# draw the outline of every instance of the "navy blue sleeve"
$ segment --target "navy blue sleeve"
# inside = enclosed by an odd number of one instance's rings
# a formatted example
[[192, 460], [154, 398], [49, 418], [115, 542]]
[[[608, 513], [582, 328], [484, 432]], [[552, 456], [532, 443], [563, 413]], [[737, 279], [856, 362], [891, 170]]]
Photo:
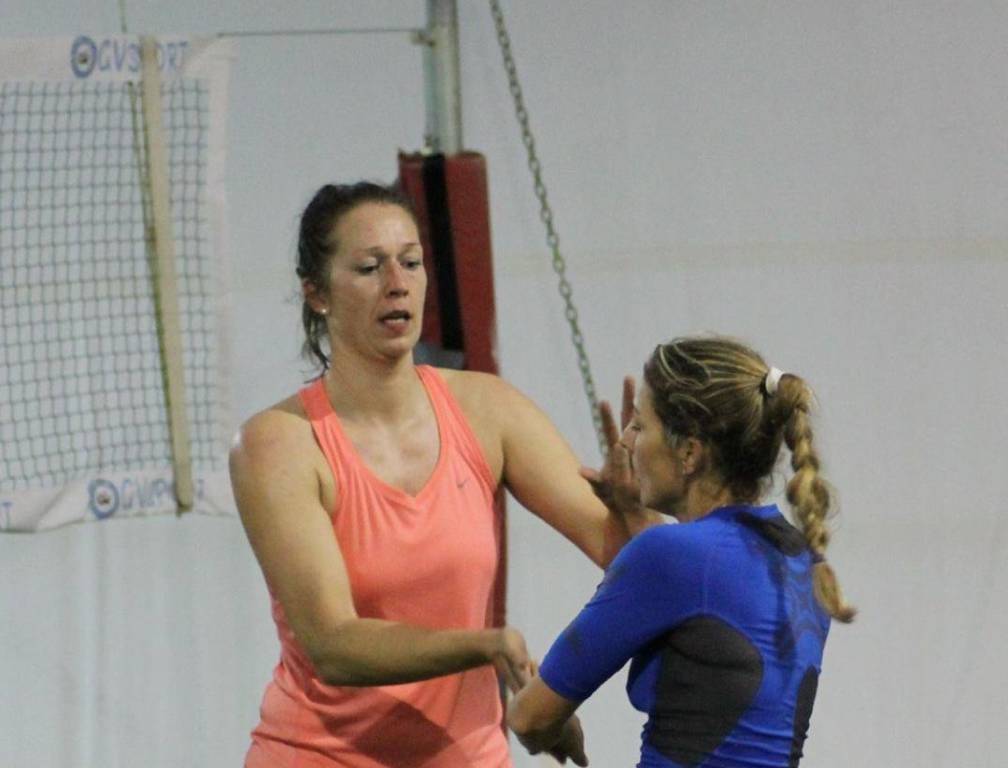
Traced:
[[648, 528], [628, 542], [610, 565], [594, 596], [555, 641], [541, 664], [540, 676], [553, 691], [570, 700], [584, 701], [636, 653], [684, 619], [697, 612], [703, 601], [704, 550], [677, 525], [669, 524]]

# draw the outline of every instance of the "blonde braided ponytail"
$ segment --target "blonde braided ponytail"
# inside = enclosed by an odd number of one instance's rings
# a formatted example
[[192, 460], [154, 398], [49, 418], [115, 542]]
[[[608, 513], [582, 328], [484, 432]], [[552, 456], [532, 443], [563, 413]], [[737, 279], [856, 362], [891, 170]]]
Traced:
[[644, 378], [653, 395], [653, 406], [662, 423], [670, 445], [678, 435], [698, 436], [708, 443], [718, 469], [735, 499], [752, 503], [765, 491], [783, 443], [789, 447], [794, 474], [787, 484], [785, 494], [814, 559], [813, 581], [817, 600], [834, 619], [850, 623], [856, 610], [845, 602], [834, 572], [824, 559], [831, 533], [826, 523], [832, 500], [829, 486], [819, 474], [820, 461], [814, 447], [809, 415], [813, 395], [803, 379], [768, 366], [761, 356], [741, 342], [723, 337], [677, 338], [656, 348], [644, 369]]
[[794, 474], [786, 485], [786, 496], [815, 559], [813, 579], [816, 598], [833, 618], [846, 623], [852, 621], [856, 610], [845, 602], [839, 583], [834, 572], [825, 559], [825, 552], [831, 535], [826, 522], [831, 502], [831, 494], [828, 486], [819, 473], [819, 458], [813, 446], [813, 435], [808, 414], [813, 394], [802, 378], [786, 373], [780, 382], [778, 391], [773, 399], [779, 401], [775, 404], [788, 414], [783, 424], [784, 441], [791, 452], [791, 464]]

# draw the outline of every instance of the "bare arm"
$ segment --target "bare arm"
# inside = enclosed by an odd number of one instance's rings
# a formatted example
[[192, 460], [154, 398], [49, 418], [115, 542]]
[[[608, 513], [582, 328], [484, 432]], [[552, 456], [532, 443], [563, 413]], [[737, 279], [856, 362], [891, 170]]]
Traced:
[[553, 692], [537, 674], [509, 703], [507, 715], [508, 725], [525, 748], [533, 755], [543, 751], [553, 752], [557, 756], [570, 756], [578, 766], [587, 765], [580, 725], [574, 713], [580, 702], [571, 701]]
[[323, 682], [336, 685], [373, 685], [403, 683], [453, 673], [492, 662], [514, 688], [528, 676], [529, 662], [522, 636], [514, 629], [462, 630], [432, 630], [389, 621], [357, 617], [345, 564], [321, 496], [319, 453], [303, 416], [275, 408], [255, 416], [243, 428], [229, 456], [232, 484], [243, 524], [268, 584], [283, 608], [287, 620]]
[[596, 564], [605, 567], [629, 538], [643, 527], [652, 523], [645, 510], [611, 510], [597, 497], [588, 481], [580, 473], [581, 465], [568, 444], [541, 410], [515, 389], [499, 379], [495, 379], [492, 413], [497, 414], [503, 455], [503, 480], [518, 501], [574, 543]]

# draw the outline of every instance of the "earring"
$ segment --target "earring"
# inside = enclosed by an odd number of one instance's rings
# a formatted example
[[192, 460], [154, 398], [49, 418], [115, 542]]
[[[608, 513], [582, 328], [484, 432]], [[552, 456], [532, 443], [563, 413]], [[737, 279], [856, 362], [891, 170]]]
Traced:
[[323, 308], [319, 310], [319, 314], [323, 316], [325, 316], [329, 313], [327, 308]]

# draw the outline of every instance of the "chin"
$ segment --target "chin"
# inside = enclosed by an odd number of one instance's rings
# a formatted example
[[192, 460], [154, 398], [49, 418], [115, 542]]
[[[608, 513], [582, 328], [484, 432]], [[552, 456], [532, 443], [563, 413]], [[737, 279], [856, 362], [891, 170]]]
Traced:
[[417, 343], [419, 339], [407, 338], [401, 338], [390, 341], [382, 346], [380, 350], [381, 354], [390, 359], [398, 359], [407, 356], [412, 356]]
[[666, 516], [674, 516], [675, 511], [680, 500], [676, 497], [662, 496], [647, 492], [642, 489], [640, 498], [643, 506], [649, 509], [655, 510]]
[[643, 505], [650, 508], [654, 508], [654, 504], [658, 501], [657, 500], [649, 485], [641, 483], [640, 488], [640, 500]]

